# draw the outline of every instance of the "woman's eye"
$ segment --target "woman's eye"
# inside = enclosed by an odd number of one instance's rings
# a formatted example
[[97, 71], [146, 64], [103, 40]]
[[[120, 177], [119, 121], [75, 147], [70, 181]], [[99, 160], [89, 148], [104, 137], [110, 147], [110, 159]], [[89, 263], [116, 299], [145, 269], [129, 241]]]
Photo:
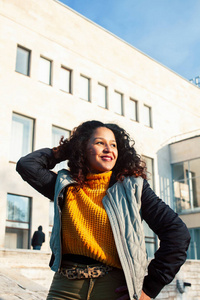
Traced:
[[95, 144], [99, 144], [102, 145], [104, 143], [101, 141], [99, 141]]
[[112, 145], [110, 146], [115, 148], [116, 146], [116, 144], [110, 144]]

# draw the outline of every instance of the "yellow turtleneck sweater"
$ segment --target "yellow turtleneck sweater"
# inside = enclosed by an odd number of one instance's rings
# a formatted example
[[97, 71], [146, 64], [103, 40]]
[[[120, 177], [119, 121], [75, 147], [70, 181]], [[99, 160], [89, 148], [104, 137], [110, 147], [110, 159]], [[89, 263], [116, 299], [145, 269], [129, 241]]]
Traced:
[[67, 190], [65, 202], [62, 213], [62, 246], [63, 254], [75, 254], [87, 256], [102, 262], [111, 266], [121, 268], [121, 266], [117, 252], [109, 220], [106, 212], [101, 201], [105, 195], [108, 188], [112, 172], [113, 171], [101, 174], [91, 174], [87, 176], [87, 184], [82, 188], [77, 191], [72, 185]]

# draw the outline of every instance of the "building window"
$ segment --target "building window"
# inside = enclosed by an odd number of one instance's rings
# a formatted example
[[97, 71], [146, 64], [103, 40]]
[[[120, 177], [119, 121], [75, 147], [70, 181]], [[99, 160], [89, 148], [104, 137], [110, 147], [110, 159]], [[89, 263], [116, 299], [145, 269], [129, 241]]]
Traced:
[[105, 108], [107, 108], [107, 87], [99, 83], [98, 86], [98, 106]]
[[30, 59], [31, 51], [20, 46], [17, 46], [16, 66], [16, 71], [27, 76], [30, 76]]
[[138, 102], [136, 100], [130, 99], [129, 104], [130, 116], [131, 120], [136, 121], [138, 121]]
[[82, 75], [80, 77], [80, 98], [87, 101], [90, 101], [90, 79]]
[[114, 93], [114, 112], [120, 115], [123, 115], [123, 95], [120, 93], [116, 91]]
[[149, 184], [152, 189], [154, 189], [154, 160], [151, 158], [146, 156], [142, 156], [142, 160], [145, 162], [147, 170], [147, 179]]
[[200, 228], [195, 228], [193, 229], [189, 229], [189, 230], [191, 237], [191, 241], [188, 249], [187, 256], [188, 259], [196, 259], [200, 260]]
[[43, 57], [40, 57], [39, 74], [39, 81], [40, 81], [46, 84], [51, 85], [52, 81], [51, 71], [52, 69], [52, 61], [49, 60]]
[[34, 120], [30, 118], [14, 113], [12, 115], [12, 128], [11, 135], [10, 152], [10, 156], [9, 160], [12, 162], [17, 162], [20, 157], [32, 152], [33, 148], [33, 144], [34, 126]]
[[152, 111], [151, 107], [150, 107], [146, 105], [144, 105], [144, 122], [145, 126], [152, 127]]
[[64, 91], [68, 93], [71, 93], [71, 77], [72, 71], [62, 66], [60, 72], [60, 88], [63, 92]]
[[157, 247], [157, 241], [155, 233], [150, 229], [147, 223], [143, 220], [143, 225], [145, 236], [145, 242], [147, 253], [149, 258], [153, 258]]
[[196, 208], [200, 207], [200, 189], [199, 191], [200, 183], [200, 158], [192, 160], [191, 160], [174, 164], [172, 166], [173, 179], [174, 193], [174, 199], [177, 213], [181, 213], [183, 211], [191, 210], [195, 210]]
[[[57, 147], [59, 144], [61, 137], [65, 137], [63, 138], [65, 139], [70, 137], [70, 131], [56, 126], [52, 126], [52, 148], [55, 147]], [[67, 167], [67, 161], [63, 161], [61, 162], [55, 166], [54, 171], [56, 171], [56, 172], [64, 168], [66, 169]]]
[[7, 211], [6, 226], [5, 243], [5, 247], [8, 248], [17, 249], [15, 248], [29, 249], [30, 247], [30, 232], [31, 198], [12, 194], [7, 194]]

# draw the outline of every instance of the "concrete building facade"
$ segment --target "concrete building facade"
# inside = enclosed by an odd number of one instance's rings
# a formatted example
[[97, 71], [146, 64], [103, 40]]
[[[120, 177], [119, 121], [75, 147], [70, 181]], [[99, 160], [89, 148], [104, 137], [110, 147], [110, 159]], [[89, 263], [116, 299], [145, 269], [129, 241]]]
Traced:
[[[199, 238], [196, 244], [200, 243], [200, 213], [199, 168], [194, 167], [189, 171], [188, 167], [182, 168], [183, 178], [173, 178], [174, 171], [179, 175], [180, 168], [172, 167], [178, 163], [195, 160], [193, 165], [200, 166], [200, 156], [198, 152], [200, 125], [200, 89], [193, 84], [107, 31], [56, 0], [28, 0], [24, 1], [0, 0], [0, 87], [1, 95], [0, 126], [1, 145], [0, 198], [0, 247], [30, 249], [31, 236], [40, 224], [47, 238], [42, 247], [45, 252], [49, 250], [49, 237], [52, 226], [52, 206], [50, 202], [21, 180], [15, 169], [18, 158], [33, 150], [57, 145], [61, 135], [68, 137], [72, 129], [84, 121], [93, 119], [116, 123], [125, 128], [135, 142], [136, 151], [143, 157], [151, 174], [150, 182], [157, 194], [173, 208], [177, 210], [177, 203], [189, 202], [188, 204], [178, 211], [190, 229], [194, 230], [194, 239]], [[147, 247], [151, 255], [156, 245], [156, 239], [145, 225], [147, 236]], [[180, 197], [180, 180], [185, 181], [181, 192], [186, 198]], [[199, 249], [195, 248], [196, 254], [190, 258], [200, 259]], [[172, 143], [173, 137], [177, 137], [178, 142]], [[191, 207], [191, 197], [196, 203]], [[176, 190], [178, 180], [179, 192]]]

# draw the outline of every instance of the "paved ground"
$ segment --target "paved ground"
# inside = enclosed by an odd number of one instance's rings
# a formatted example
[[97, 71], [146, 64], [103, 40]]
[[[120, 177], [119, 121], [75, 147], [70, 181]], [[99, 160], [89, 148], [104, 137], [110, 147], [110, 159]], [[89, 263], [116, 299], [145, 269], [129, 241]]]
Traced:
[[1, 268], [0, 271], [0, 300], [17, 300], [21, 299], [26, 300], [46, 300], [47, 293], [48, 291], [40, 285], [30, 280], [23, 276], [16, 273], [15, 271], [9, 270], [6, 271]]

